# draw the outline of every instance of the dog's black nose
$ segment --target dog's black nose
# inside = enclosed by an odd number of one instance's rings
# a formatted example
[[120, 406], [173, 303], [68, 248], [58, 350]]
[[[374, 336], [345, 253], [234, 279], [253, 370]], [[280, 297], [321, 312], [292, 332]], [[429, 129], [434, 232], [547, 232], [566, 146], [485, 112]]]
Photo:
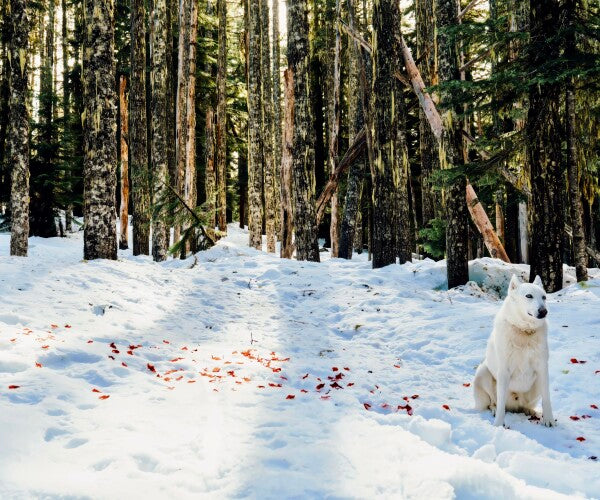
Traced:
[[546, 308], [540, 308], [538, 311], [538, 318], [541, 319], [545, 318], [546, 317], [548, 312]]

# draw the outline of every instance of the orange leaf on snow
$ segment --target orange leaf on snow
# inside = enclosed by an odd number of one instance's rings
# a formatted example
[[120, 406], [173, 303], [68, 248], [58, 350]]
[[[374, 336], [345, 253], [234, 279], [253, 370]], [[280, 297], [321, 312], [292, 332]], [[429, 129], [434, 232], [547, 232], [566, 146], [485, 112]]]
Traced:
[[51, 324], [51, 328], [54, 329], [58, 328], [58, 325], [55, 324]]
[[580, 436], [575, 439], [579, 441], [582, 442], [586, 440], [583, 436]]
[[354, 384], [355, 383], [351, 382], [346, 385], [349, 387], [350, 387], [354, 385]]
[[339, 370], [338, 367], [332, 367], [332, 371], [337, 372]]
[[266, 387], [263, 385], [259, 385], [256, 387], [263, 389]]
[[419, 395], [417, 394], [415, 394], [410, 397], [413, 399], [418, 399], [419, 397]]
[[402, 367], [399, 365], [393, 365], [394, 367], [399, 369]]
[[444, 408], [444, 409], [449, 411], [450, 409], [449, 405], [445, 404], [444, 405], [443, 403], [442, 408]]
[[187, 383], [189, 384], [194, 383], [197, 381], [195, 380], [188, 380]]
[[116, 349], [116, 345], [115, 342], [111, 342], [109, 345], [112, 349]]
[[180, 349], [182, 350], [187, 350], [189, 349], [185, 346]]
[[319, 399], [325, 400], [329, 400], [331, 396], [327, 395], [323, 395], [319, 397], [321, 398]]
[[127, 353], [129, 355], [133, 355], [133, 351], [132, 350], [128, 350]]
[[338, 382], [332, 382], [334, 383], [330, 384], [330, 387], [337, 389], [342, 389], [344, 388], [337, 383]]
[[116, 354], [118, 354], [121, 352], [117, 349], [113, 349], [112, 352]]
[[271, 387], [282, 387], [282, 384], [278, 383], [269, 383], [268, 385]]
[[170, 362], [175, 362], [185, 359], [181, 357], [177, 357], [172, 359], [171, 358]]
[[350, 368], [348, 367], [344, 367], [345, 372], [346, 371], [350, 371]]
[[367, 403], [363, 403], [364, 408], [367, 410], [369, 410], [371, 408], [371, 404]]
[[211, 355], [211, 357], [213, 360], [217, 360], [219, 361], [222, 359], [219, 357], [217, 357], [213, 355]]
[[166, 340], [163, 340], [163, 343], [168, 344], [170, 344], [170, 342]]
[[465, 387], [470, 387], [471, 384], [469, 383], [463, 383], [462, 385]]
[[100, 398], [98, 399], [105, 400], [107, 399], [111, 396], [109, 395], [103, 395], [98, 397]]
[[243, 380], [246, 382], [250, 382], [251, 380], [251, 379], [247, 377], [243, 377]]
[[20, 386], [18, 385], [10, 385], [9, 384], [8, 389], [12, 389], [11, 390], [20, 388]]
[[212, 370], [213, 374], [214, 373], [220, 372], [220, 368], [218, 367], [214, 367]]
[[124, 362], [121, 363], [123, 367], [128, 367], [128, 365]]
[[232, 370], [228, 371], [227, 370], [228, 375], [232, 376], [230, 377], [234, 377], [236, 376], [234, 371]]
[[597, 410], [598, 408], [598, 406], [594, 404], [591, 404], [590, 407]]
[[303, 393], [307, 393], [309, 392], [305, 389], [301, 389], [301, 392]]
[[151, 372], [156, 373], [156, 369], [155, 368], [152, 364], [148, 363], [147, 362], [147, 367]]
[[95, 388], [94, 389], [93, 387], [92, 392], [97, 393], [101, 393], [101, 391]]
[[87, 343], [89, 344], [93, 343], [93, 340], [88, 340]]
[[324, 383], [320, 383], [322, 384], [318, 384], [316, 387], [316, 390], [319, 391], [326, 385]]
[[290, 400], [295, 398], [295, 395], [291, 394], [289, 394], [286, 396], [286, 400]]
[[71, 325], [69, 324], [65, 324], [64, 327], [67, 328], [71, 328]]
[[48, 349], [49, 347], [49, 345], [46, 345], [42, 346], [42, 349]]
[[581, 419], [577, 416], [570, 416], [569, 418], [574, 421], [577, 421]]
[[14, 342], [18, 339], [14, 338], [9, 340], [11, 341], [9, 342]]
[[41, 363], [37, 362], [35, 364], [36, 367], [41, 368], [43, 365]]

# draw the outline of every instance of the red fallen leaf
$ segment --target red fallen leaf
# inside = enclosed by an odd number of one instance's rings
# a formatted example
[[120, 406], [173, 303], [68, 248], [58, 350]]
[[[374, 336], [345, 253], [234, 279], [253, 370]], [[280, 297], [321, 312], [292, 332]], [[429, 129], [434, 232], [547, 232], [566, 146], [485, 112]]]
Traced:
[[220, 368], [218, 367], [214, 367], [212, 370], [213, 374], [214, 373], [220, 372]]
[[123, 367], [127, 367], [128, 365], [124, 362], [121, 363]]
[[248, 382], [252, 381], [251, 380], [251, 379], [247, 377], [243, 377], [243, 381]]
[[302, 379], [306, 379], [309, 375], [308, 373], [302, 377]]
[[95, 388], [94, 389], [93, 387], [92, 392], [97, 393], [101, 393], [101, 391]]
[[197, 381], [195, 380], [188, 380], [187, 383], [189, 384], [194, 383]]
[[408, 402], [409, 398], [406, 396], [405, 396], [402, 398], [403, 400]]
[[41, 368], [43, 365], [41, 363], [37, 362], [35, 364], [36, 367]]
[[384, 404], [381, 404], [381, 408], [386, 409], [390, 407], [390, 405], [386, 403], [382, 403]]
[[317, 392], [318, 391], [322, 389], [325, 385], [324, 383], [320, 383], [322, 384], [318, 384], [316, 387]]
[[163, 343], [168, 344], [170, 344], [170, 342], [166, 340], [163, 340]]
[[178, 358], [171, 359], [170, 362], [175, 362], [185, 359], [181, 357], [176, 357]]
[[10, 342], [15, 342], [16, 340], [16, 338], [12, 338], [14, 339], [10, 339]]
[[269, 383], [268, 385], [271, 387], [282, 387], [282, 384], [278, 383]]
[[342, 389], [344, 388], [337, 383], [338, 382], [332, 382], [334, 383], [330, 384], [330, 387], [337, 389]]
[[180, 376], [178, 377], [174, 380], [179, 381], [184, 378], [183, 377], [183, 376]]
[[17, 389], [21, 387], [18, 385], [10, 385], [9, 384], [8, 389]]
[[182, 350], [187, 350], [189, 349], [185, 346], [180, 349]]
[[88, 340], [87, 343], [89, 344], [93, 343], [93, 340]]
[[213, 392], [219, 392], [218, 389], [214, 388], [213, 387]]
[[231, 377], [235, 377], [235, 372], [232, 370], [227, 372]]
[[344, 376], [345, 375], [341, 372], [339, 372], [335, 377], [336, 380], [341, 380]]
[[413, 411], [412, 407], [408, 404], [404, 405], [398, 405], [398, 410], [406, 410], [408, 415], [412, 417]]
[[595, 374], [599, 374], [600, 372], [600, 370], [596, 370], [595, 373]]
[[577, 421], [581, 419], [577, 416], [570, 416], [569, 418], [574, 421]]
[[337, 372], [339, 370], [338, 367], [332, 367], [332, 371], [335, 372]]
[[49, 347], [49, 345], [46, 345], [42, 346], [42, 349], [48, 349]]
[[116, 345], [115, 342], [111, 342], [109, 345], [112, 349], [116, 349]]
[[233, 363], [230, 361], [225, 361], [225, 363], [223, 364], [228, 365]]
[[263, 385], [259, 385], [256, 387], [263, 389], [266, 387]]
[[235, 381], [236, 384], [240, 385], [243, 383], [240, 381]]
[[419, 395], [417, 394], [413, 395], [411, 397], [414, 401], [414, 399], [418, 399], [419, 397]]
[[303, 393], [307, 393], [309, 392], [305, 389], [301, 389], [301, 392]]
[[351, 382], [346, 385], [349, 387], [350, 387], [354, 385], [354, 384], [355, 383]]
[[371, 408], [371, 404], [367, 403], [363, 403], [364, 408], [367, 410], [369, 410]]
[[271, 368], [274, 373], [276, 373], [281, 372], [281, 368]]
[[113, 360], [115, 360], [115, 357], [111, 355], [110, 355], [107, 357]]
[[65, 324], [64, 327], [67, 328], [71, 328], [71, 325], [67, 324]]
[[154, 365], [153, 365], [149, 363], [147, 363], [147, 367], [151, 372], [156, 373], [156, 369], [155, 369]]
[[571, 357], [570, 362], [574, 364], [579, 363], [579, 362], [576, 358], [572, 358]]
[[594, 404], [591, 404], [590, 407], [597, 410], [598, 408], [598, 406]]
[[579, 441], [582, 442], [586, 440], [583, 436], [580, 436], [575, 439]]
[[445, 404], [442, 405], [442, 406], [444, 409], [449, 411], [450, 409], [449, 405]]
[[222, 359], [219, 357], [217, 357], [213, 355], [211, 355], [211, 359], [220, 361]]
[[464, 388], [465, 387], [468, 387], [472, 384], [468, 383], [463, 383]]
[[133, 351], [129, 350], [127, 352], [128, 355], [133, 355]]
[[55, 324], [51, 324], [51, 328], [54, 329], [58, 328], [58, 325]]
[[284, 376], [280, 376], [280, 379], [284, 380], [288, 380], [288, 378]]
[[395, 369], [396, 368], [400, 369], [402, 367], [399, 365], [393, 365]]
[[288, 400], [295, 399], [295, 395], [291, 394], [289, 394], [286, 396], [286, 400]]
[[107, 399], [111, 396], [109, 395], [103, 395], [98, 397], [100, 398], [98, 399], [105, 400]]
[[329, 400], [330, 398], [330, 396], [328, 395], [324, 395], [320, 397], [320, 399], [325, 400]]
[[346, 371], [350, 371], [350, 368], [348, 367], [344, 367], [345, 372]]
[[117, 349], [113, 349], [112, 352], [116, 354], [118, 354], [121, 352]]

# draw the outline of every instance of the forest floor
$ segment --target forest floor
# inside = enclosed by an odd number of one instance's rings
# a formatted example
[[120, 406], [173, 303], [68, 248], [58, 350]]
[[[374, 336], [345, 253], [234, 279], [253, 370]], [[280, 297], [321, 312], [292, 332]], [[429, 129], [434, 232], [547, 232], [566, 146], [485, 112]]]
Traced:
[[119, 261], [83, 262], [81, 233], [62, 239], [30, 239], [30, 258], [8, 257], [9, 235], [0, 234], [0, 498], [399, 498], [556, 498], [566, 494], [600, 498], [600, 348], [600, 272], [584, 287], [576, 284], [550, 296], [550, 373], [554, 413], [559, 426], [549, 429], [523, 415], [507, 414], [507, 429], [493, 427], [491, 414], [474, 412], [471, 382], [477, 365], [482, 360], [495, 313], [512, 272], [525, 273], [528, 266], [509, 266], [487, 258], [470, 263], [474, 282], [453, 291], [444, 290], [445, 264], [424, 261], [372, 271], [364, 254], [349, 262], [323, 256], [323, 264], [288, 261], [247, 247], [247, 233], [230, 224], [230, 235], [214, 248], [189, 259], [156, 264], [147, 257], [132, 257], [130, 251], [119, 252]]

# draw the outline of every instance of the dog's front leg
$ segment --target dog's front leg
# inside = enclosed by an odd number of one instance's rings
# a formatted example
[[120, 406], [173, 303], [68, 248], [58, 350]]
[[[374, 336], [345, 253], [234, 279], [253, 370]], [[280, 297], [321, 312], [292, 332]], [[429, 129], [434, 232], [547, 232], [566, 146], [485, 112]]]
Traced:
[[543, 413], [542, 418], [542, 422], [546, 427], [551, 427], [556, 425], [553, 415], [550, 397], [549, 380], [548, 366], [547, 359], [542, 362], [538, 372], [538, 374], [542, 398], [542, 409]]
[[505, 417], [507, 396], [508, 396], [508, 391], [510, 376], [507, 370], [501, 370], [498, 374], [496, 389], [497, 400], [496, 405], [496, 411], [494, 425], [497, 426], [503, 426]]

